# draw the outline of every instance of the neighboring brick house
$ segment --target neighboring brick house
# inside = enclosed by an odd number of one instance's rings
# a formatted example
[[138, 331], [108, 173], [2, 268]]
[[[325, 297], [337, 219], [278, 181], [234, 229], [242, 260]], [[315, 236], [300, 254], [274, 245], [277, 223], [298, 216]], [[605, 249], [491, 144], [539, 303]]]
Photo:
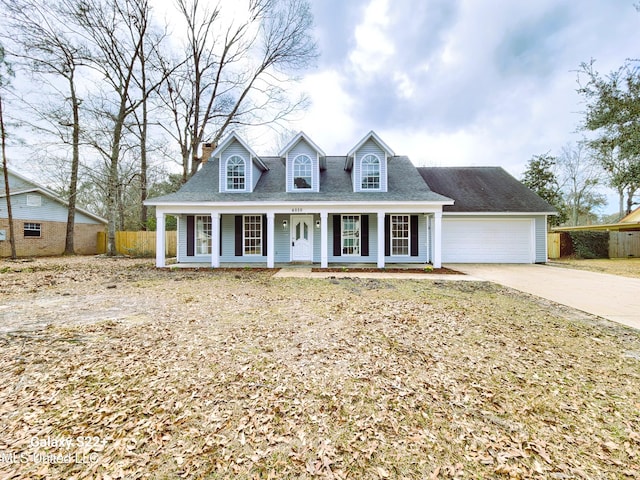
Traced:
[[[21, 256], [36, 256], [59, 255], [64, 252], [68, 209], [67, 202], [48, 189], [32, 181], [13, 171], [9, 171], [9, 185], [16, 242], [16, 255]], [[97, 233], [105, 230], [107, 221], [83, 209], [76, 208], [74, 247], [76, 254], [97, 254]], [[9, 238], [9, 227], [4, 176], [1, 174], [0, 195], [0, 257], [8, 257], [11, 253]]]

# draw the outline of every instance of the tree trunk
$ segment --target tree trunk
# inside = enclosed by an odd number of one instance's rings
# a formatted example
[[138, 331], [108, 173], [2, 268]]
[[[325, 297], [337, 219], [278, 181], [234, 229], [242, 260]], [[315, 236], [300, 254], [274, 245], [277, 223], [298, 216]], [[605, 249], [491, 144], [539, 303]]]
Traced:
[[[140, 227], [143, 231], [147, 231], [147, 207], [144, 203], [147, 198], [147, 132], [148, 120], [147, 99], [146, 95], [142, 102], [142, 123], [140, 131], [141, 158], [140, 173], [140, 196], [141, 200]], [[146, 55], [143, 53], [140, 55], [141, 71], [141, 87], [143, 92], [147, 93], [146, 68]], [[144, 48], [141, 48], [141, 53], [144, 52]]]
[[5, 188], [9, 227], [9, 234], [11, 254], [12, 259], [17, 259], [16, 251], [14, 225], [13, 221], [11, 203], [10, 190], [8, 176], [8, 170], [6, 152], [6, 134], [3, 116], [3, 107], [2, 98], [0, 95], [0, 131], [2, 151], [2, 158], [4, 178]]
[[627, 193], [626, 211], [626, 215], [630, 214], [633, 208], [633, 199], [634, 189], [631, 187], [629, 187]]
[[122, 130], [126, 115], [125, 106], [126, 99], [121, 99], [120, 109], [114, 126], [113, 139], [113, 146], [111, 151], [107, 193], [108, 226], [107, 243], [107, 255], [114, 256], [117, 254], [115, 242], [116, 227], [118, 222], [118, 165], [120, 153], [120, 142], [122, 135]]
[[624, 191], [623, 187], [618, 189], [619, 201], [619, 217], [621, 218], [625, 216], [624, 211]]
[[79, 163], [79, 139], [80, 133], [79, 106], [79, 102], [76, 95], [73, 77], [70, 77], [69, 80], [73, 113], [72, 151], [72, 156], [71, 175], [69, 187], [68, 213], [67, 220], [65, 246], [64, 255], [72, 255], [75, 253], [74, 248], [74, 234], [78, 175]]

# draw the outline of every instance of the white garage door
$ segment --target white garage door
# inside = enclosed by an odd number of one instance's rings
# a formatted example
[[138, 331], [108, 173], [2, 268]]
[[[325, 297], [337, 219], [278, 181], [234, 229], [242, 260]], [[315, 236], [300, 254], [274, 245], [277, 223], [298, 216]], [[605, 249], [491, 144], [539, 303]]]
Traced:
[[442, 261], [450, 263], [534, 263], [535, 259], [534, 242], [534, 227], [532, 219], [513, 219], [497, 218], [477, 219], [448, 217], [442, 220]]

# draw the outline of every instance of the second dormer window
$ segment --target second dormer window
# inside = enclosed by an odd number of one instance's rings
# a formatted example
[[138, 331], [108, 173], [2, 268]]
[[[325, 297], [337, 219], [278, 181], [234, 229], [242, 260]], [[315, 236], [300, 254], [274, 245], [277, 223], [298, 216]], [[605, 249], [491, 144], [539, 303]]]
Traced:
[[299, 155], [294, 159], [293, 166], [293, 175], [294, 189], [312, 189], [312, 160], [306, 155]]
[[234, 155], [227, 160], [227, 190], [245, 190], [245, 162], [240, 156]]
[[362, 178], [361, 187], [363, 190], [368, 189], [380, 189], [380, 160], [374, 155], [369, 154], [362, 159], [361, 172]]

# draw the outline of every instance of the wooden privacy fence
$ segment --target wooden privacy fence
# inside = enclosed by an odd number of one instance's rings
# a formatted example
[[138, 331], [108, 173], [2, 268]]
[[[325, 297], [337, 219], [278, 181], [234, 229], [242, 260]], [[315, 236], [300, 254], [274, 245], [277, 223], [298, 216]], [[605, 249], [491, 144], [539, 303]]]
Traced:
[[[619, 258], [640, 257], [640, 231], [631, 231], [627, 232], [613, 231], [609, 232], [608, 252], [609, 258]], [[568, 250], [570, 249], [570, 245], [561, 245], [563, 236], [569, 237], [567, 232], [560, 233], [557, 232], [553, 233], [549, 233], [547, 237], [548, 259], [556, 259], [569, 254]], [[563, 243], [571, 242], [567, 240]]]
[[609, 258], [617, 258], [640, 257], [640, 231], [625, 232], [611, 231], [609, 237]]
[[[155, 256], [156, 248], [156, 231], [116, 231], [115, 241], [117, 253], [124, 255], [148, 257]], [[169, 256], [176, 256], [177, 244], [177, 231], [165, 231], [165, 254]], [[107, 252], [107, 236], [106, 232], [99, 232], [97, 240], [97, 250], [100, 255]]]
[[561, 235], [560, 233], [549, 233], [547, 236], [547, 243], [548, 255], [547, 255], [549, 259], [557, 259], [561, 257], [560, 241]]

